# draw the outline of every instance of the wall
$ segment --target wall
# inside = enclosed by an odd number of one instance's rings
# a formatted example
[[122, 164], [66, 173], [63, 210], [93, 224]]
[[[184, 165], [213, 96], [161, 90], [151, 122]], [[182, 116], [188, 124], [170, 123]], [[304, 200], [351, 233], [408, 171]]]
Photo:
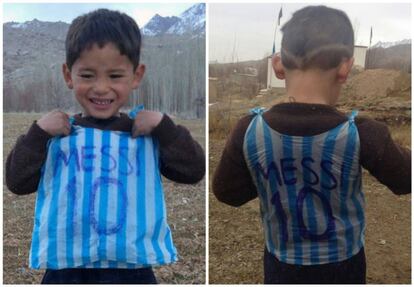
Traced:
[[357, 65], [362, 67], [365, 68], [365, 64], [366, 58], [367, 47], [363, 46], [355, 46], [354, 49], [354, 65]]

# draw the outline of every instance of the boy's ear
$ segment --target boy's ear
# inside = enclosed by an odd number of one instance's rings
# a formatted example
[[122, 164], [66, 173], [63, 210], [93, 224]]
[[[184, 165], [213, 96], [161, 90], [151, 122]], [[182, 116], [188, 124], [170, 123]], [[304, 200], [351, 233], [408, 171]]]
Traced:
[[340, 63], [340, 64], [337, 71], [337, 79], [340, 84], [342, 84], [346, 82], [348, 76], [351, 71], [354, 62], [354, 58], [352, 57], [353, 58], [345, 59]]
[[133, 89], [139, 88], [138, 87], [145, 73], [145, 70], [146, 68], [144, 64], [139, 64], [135, 70], [134, 72]]
[[73, 89], [73, 83], [71, 75], [71, 71], [70, 70], [66, 64], [63, 64], [62, 67], [63, 76], [68, 88], [71, 89]]
[[279, 52], [272, 57], [272, 66], [275, 74], [277, 78], [282, 80], [285, 79], [285, 73], [284, 66], [283, 68], [281, 57]]

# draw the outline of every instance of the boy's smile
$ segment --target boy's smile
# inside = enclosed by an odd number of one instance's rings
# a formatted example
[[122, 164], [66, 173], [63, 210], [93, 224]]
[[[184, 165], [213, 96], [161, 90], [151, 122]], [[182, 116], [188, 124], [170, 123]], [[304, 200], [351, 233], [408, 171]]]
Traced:
[[119, 49], [112, 43], [107, 43], [101, 49], [97, 44], [93, 44], [91, 48], [83, 51], [80, 56], [73, 65], [70, 72], [65, 63], [63, 66], [63, 72], [65, 80], [69, 88], [74, 90], [76, 98], [79, 103], [83, 108], [85, 116], [90, 116], [101, 119], [106, 119], [119, 114], [119, 110], [128, 100], [128, 98], [133, 89], [137, 88], [145, 71], [145, 66], [139, 65], [134, 71], [132, 63], [126, 55], [121, 55]]

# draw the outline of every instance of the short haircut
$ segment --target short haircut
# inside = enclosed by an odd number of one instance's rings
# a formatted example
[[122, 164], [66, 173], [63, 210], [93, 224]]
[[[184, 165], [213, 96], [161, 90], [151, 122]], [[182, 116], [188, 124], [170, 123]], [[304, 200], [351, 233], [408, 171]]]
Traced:
[[344, 58], [350, 59], [353, 55], [354, 45], [354, 32], [350, 21], [348, 17], [343, 11], [323, 6], [308, 6], [294, 13], [292, 17], [282, 28], [283, 35], [281, 49], [281, 57], [283, 66], [288, 69], [298, 69], [305, 70], [311, 68], [318, 68], [324, 70], [331, 69], [337, 67]]
[[112, 43], [116, 45], [122, 55], [126, 55], [133, 65], [134, 71], [139, 64], [141, 43], [141, 34], [138, 26], [134, 20], [129, 16], [123, 13], [106, 9], [99, 9], [77, 17], [72, 21], [67, 34], [65, 43], [66, 53], [66, 63], [70, 71], [75, 62], [80, 56], [83, 51], [89, 49], [96, 43], [101, 48], [108, 43]]

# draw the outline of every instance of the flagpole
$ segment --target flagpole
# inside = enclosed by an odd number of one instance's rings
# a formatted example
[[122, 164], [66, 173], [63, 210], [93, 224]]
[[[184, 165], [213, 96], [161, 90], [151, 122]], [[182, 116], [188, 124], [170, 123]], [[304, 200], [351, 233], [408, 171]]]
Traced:
[[282, 16], [282, 6], [281, 4], [280, 10], [278, 15], [278, 19], [276, 25], [274, 33], [273, 46], [273, 50], [272, 52], [274, 55], [275, 51], [275, 47], [276, 35], [278, 28], [280, 24], [280, 19]]
[[[276, 38], [276, 36], [277, 30], [280, 24], [280, 19], [282, 16], [282, 6], [281, 4], [280, 10], [278, 15], [278, 19], [276, 25], [274, 33], [273, 43], [272, 56], [275, 54], [276, 50], [275, 44]], [[268, 77], [270, 77], [269, 81], [270, 87], [267, 88], [271, 88], [272, 84], [272, 76], [273, 76], [271, 71], [269, 72], [268, 70]]]
[[373, 34], [372, 31], [372, 27], [371, 25], [370, 34], [370, 38], [369, 47], [371, 47], [372, 35]]
[[365, 67], [366, 69], [369, 68], [370, 61], [369, 61], [371, 57], [373, 57], [371, 48], [372, 40], [372, 35], [373, 35], [372, 31], [372, 27], [371, 25], [370, 33], [370, 37], [368, 51], [366, 63], [366, 67]]
[[274, 55], [275, 51], [275, 47], [276, 33], [279, 25], [278, 24], [277, 22], [276, 25], [274, 33], [273, 46], [273, 50], [272, 52]]

